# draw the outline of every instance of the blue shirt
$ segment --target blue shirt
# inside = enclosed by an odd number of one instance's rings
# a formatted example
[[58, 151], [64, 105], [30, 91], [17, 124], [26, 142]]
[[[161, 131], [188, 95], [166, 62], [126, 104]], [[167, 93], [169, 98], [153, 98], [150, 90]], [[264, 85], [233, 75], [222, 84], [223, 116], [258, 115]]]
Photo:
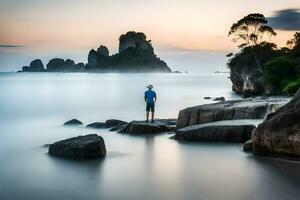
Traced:
[[156, 93], [155, 92], [151, 90], [147, 90], [146, 92], [145, 90], [145, 98], [147, 103], [154, 103], [154, 98], [156, 97]]

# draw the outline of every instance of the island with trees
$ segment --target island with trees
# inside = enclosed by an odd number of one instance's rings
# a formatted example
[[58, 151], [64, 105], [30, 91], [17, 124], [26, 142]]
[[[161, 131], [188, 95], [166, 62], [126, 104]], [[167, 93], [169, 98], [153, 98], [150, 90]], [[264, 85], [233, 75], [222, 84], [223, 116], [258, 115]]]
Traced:
[[96, 50], [92, 49], [88, 55], [88, 64], [80, 63], [76, 64], [73, 60], [69, 59], [65, 60], [61, 58], [57, 58], [51, 59], [45, 67], [40, 59], [37, 59], [31, 62], [29, 66], [24, 66], [20, 72], [97, 72], [101, 73], [114, 72], [160, 72], [172, 72], [171, 70], [165, 62], [156, 56], [154, 49], [151, 43], [151, 40], [147, 40], [145, 33], [131, 31], [124, 34], [122, 34], [119, 39], [119, 52], [113, 55], [109, 55], [109, 51], [108, 48], [102, 45]]
[[232, 37], [234, 42], [239, 42], [239, 51], [235, 54], [231, 53], [227, 56], [231, 58], [228, 62], [228, 66], [230, 70], [230, 77], [233, 84], [232, 89], [236, 92], [245, 96], [268, 94], [270, 95], [279, 94], [291, 95], [295, 93], [300, 86], [300, 32], [296, 32], [291, 40], [287, 41], [287, 47], [281, 48], [279, 49], [276, 44], [270, 42], [270, 38], [277, 35], [276, 34], [272, 27], [268, 26], [268, 20], [261, 14], [256, 13], [254, 14], [249, 14], [232, 25], [229, 32], [229, 36]]

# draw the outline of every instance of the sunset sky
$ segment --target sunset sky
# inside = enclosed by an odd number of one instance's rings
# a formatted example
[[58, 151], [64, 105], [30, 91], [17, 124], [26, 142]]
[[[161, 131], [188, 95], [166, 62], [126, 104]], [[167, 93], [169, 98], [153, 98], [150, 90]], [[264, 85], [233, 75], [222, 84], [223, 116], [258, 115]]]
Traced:
[[[277, 30], [278, 36], [272, 40], [281, 46], [285, 45], [286, 40], [290, 38], [296, 30], [299, 30], [300, 19], [299, 15], [300, 1], [296, 0], [171, 0], [100, 0], [0, 0], [0, 46], [5, 47], [24, 46], [54, 49], [95, 48], [101, 44], [107, 45], [113, 54], [117, 49], [119, 35], [130, 30], [140, 31], [145, 33], [152, 41], [156, 49], [168, 51], [186, 50], [190, 51], [201, 50], [217, 51], [222, 50], [232, 50], [237, 46], [227, 36], [230, 26], [240, 18], [250, 13], [257, 12], [262, 13], [267, 17], [273, 17], [275, 21], [275, 27], [285, 30]], [[282, 24], [290, 23], [291, 27], [282, 27]]]

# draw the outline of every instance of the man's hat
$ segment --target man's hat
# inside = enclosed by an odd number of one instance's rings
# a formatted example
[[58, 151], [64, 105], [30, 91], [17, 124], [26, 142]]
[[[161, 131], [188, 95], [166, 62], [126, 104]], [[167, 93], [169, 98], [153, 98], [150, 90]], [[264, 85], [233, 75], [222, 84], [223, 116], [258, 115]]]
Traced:
[[152, 89], [153, 87], [154, 86], [150, 84], [146, 86], [148, 89]]

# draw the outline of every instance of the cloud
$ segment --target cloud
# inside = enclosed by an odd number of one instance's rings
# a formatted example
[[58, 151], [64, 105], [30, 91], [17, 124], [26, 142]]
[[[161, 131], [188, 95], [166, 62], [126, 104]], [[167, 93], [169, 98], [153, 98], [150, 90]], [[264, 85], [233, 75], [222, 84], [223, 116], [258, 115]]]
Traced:
[[4, 44], [0, 44], [0, 48], [18, 48], [25, 47], [27, 46], [16, 45]]
[[269, 25], [276, 29], [283, 30], [297, 31], [300, 30], [300, 9], [286, 9], [282, 10], [276, 11], [274, 16], [269, 18], [268, 17]]

